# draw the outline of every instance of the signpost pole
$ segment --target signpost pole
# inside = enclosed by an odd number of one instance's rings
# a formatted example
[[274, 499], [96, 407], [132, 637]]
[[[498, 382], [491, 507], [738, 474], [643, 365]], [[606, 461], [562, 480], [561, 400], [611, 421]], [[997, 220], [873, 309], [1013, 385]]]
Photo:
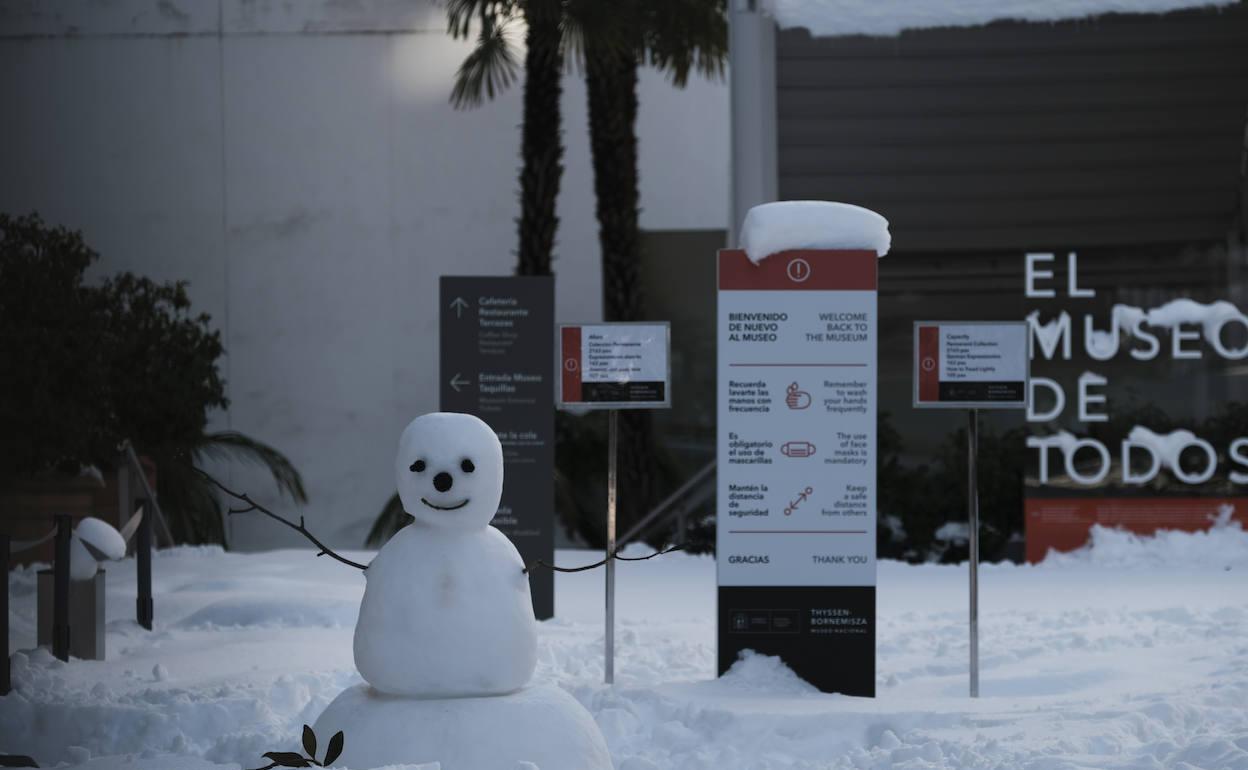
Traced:
[[52, 639], [53, 645], [53, 654], [62, 661], [68, 661], [70, 646], [70, 615], [69, 611], [70, 581], [69, 568], [72, 520], [68, 514], [56, 514], [56, 526], [54, 568], [54, 594]]
[[604, 679], [606, 684], [614, 684], [614, 631], [615, 609], [615, 561], [613, 557], [616, 546], [617, 443], [618, 439], [618, 410], [612, 409], [608, 411], [608, 473], [605, 580], [605, 646]]
[[153, 628], [154, 609], [151, 584], [151, 565], [153, 505], [149, 504], [151, 498], [137, 498], [135, 503], [141, 517], [138, 528], [135, 550], [137, 578], [136, 619], [139, 625], [149, 631]]
[[0, 696], [8, 695], [11, 689], [9, 641], [9, 579], [10, 535], [0, 532], [0, 569], [3, 573], [0, 577], [0, 588], [3, 592], [0, 596], [0, 644], [4, 658], [0, 660]]
[[969, 552], [968, 556], [969, 568], [969, 654], [970, 674], [969, 689], [970, 697], [979, 698], [978, 612], [979, 515], [978, 505], [977, 470], [977, 449], [978, 417], [976, 409], [969, 409], [968, 414], [968, 484]]

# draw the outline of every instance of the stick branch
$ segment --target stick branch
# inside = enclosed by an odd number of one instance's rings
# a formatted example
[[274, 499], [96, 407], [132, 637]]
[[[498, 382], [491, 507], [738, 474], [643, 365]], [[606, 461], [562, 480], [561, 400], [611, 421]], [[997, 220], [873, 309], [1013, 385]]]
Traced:
[[301, 515], [298, 524], [276, 514], [253, 500], [245, 493], [240, 493], [230, 490], [210, 475], [199, 469], [194, 470], [225, 494], [245, 504], [246, 507], [228, 509], [228, 514], [232, 515], [253, 512], [259, 512], [298, 532], [320, 549], [316, 556], [327, 555], [343, 564], [362, 570], [366, 570], [367, 566], [348, 559], [335, 552], [316, 538], [304, 525], [304, 519]]
[[575, 573], [594, 569], [602, 566], [612, 559], [623, 561], [642, 561], [683, 549], [684, 545], [677, 545], [648, 555], [639, 557], [624, 557], [619, 555], [619, 548], [604, 559], [591, 564], [573, 568], [559, 567], [539, 559], [531, 564], [524, 567], [523, 572], [527, 574], [537, 567], [541, 567], [564, 573]]

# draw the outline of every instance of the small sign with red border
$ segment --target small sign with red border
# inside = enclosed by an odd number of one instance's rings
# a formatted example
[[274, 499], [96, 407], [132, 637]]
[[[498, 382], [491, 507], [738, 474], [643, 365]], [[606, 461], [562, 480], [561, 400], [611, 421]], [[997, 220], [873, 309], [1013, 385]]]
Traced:
[[920, 408], [1001, 409], [1027, 409], [1030, 389], [1030, 334], [1027, 322], [951, 321], [928, 322], [920, 321], [914, 327], [914, 407]]
[[670, 408], [670, 326], [666, 321], [559, 325], [560, 376], [557, 403], [560, 408], [601, 409]]

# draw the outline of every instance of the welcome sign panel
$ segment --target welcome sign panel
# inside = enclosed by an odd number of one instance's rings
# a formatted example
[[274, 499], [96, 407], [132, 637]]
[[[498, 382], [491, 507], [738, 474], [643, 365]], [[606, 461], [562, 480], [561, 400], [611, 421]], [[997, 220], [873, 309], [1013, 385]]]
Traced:
[[724, 673], [745, 649], [781, 657], [798, 675], [825, 691], [872, 697], [875, 679], [877, 296], [874, 251], [793, 251], [776, 254], [755, 265], [739, 250], [718, 253], [718, 497], [717, 530], [719, 672]]

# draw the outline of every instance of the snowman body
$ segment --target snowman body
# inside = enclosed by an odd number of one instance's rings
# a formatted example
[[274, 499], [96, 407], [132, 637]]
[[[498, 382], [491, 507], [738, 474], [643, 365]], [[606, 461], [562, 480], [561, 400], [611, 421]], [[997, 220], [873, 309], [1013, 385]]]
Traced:
[[528, 682], [536, 666], [536, 625], [529, 586], [521, 557], [508, 539], [489, 524], [498, 507], [502, 492], [503, 456], [496, 434], [483, 421], [466, 414], [432, 413], [416, 418], [401, 435], [395, 468], [397, 485], [404, 509], [416, 519], [384, 546], [365, 572], [367, 582], [354, 637], [355, 663], [362, 677], [380, 693], [423, 698], [469, 697], [514, 693]]
[[427, 698], [493, 695], [517, 691], [529, 681], [536, 663], [536, 628], [528, 583], [521, 558], [512, 543], [492, 526], [469, 530], [442, 530], [416, 522], [397, 533], [369, 566], [354, 642], [355, 663], [363, 678], [381, 692]]

